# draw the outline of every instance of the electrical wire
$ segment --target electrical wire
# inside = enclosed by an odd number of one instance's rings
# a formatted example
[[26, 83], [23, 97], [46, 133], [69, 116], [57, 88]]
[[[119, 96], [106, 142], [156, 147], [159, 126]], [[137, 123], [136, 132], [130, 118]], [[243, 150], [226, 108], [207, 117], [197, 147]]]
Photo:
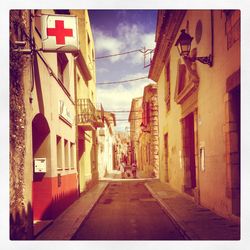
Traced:
[[124, 119], [116, 119], [117, 124], [118, 122], [121, 123], [126, 123], [124, 122], [129, 123], [139, 121], [143, 122], [142, 121], [142, 117], [141, 119], [130, 119], [132, 120]]
[[108, 82], [98, 82], [95, 84], [99, 85], [112, 84], [119, 83], [123, 83], [135, 81], [148, 78], [148, 76], [145, 76], [143, 77], [132, 79], [120, 81]]
[[123, 52], [115, 54], [107, 55], [94, 58], [96, 59], [102, 59], [111, 57], [123, 55], [131, 53], [138, 52], [144, 53], [142, 50], [138, 49], [136, 50], [129, 51], [127, 52]]
[[[136, 121], [141, 120], [144, 118], [140, 117], [139, 118], [135, 118], [129, 120], [131, 121]], [[128, 119], [124, 119], [120, 118], [122, 119], [116, 119], [116, 121], [129, 121]], [[158, 117], [158, 115], [152, 115], [148, 117], [150, 118], [149, 119], [154, 117]], [[110, 121], [112, 121], [112, 119], [107, 119]]]
[[111, 111], [107, 111], [105, 112], [109, 112], [113, 113], [111, 112], [116, 113], [122, 113], [135, 112], [142, 112], [139, 110], [132, 110], [134, 111], [126, 110], [128, 111], [124, 110], [115, 110]]

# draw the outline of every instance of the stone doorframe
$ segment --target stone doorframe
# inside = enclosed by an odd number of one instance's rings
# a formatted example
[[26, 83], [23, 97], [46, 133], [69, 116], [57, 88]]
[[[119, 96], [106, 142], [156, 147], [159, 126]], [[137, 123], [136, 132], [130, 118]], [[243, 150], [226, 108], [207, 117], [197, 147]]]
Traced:
[[225, 122], [224, 127], [226, 159], [226, 196], [230, 201], [230, 212], [232, 217], [239, 217], [241, 216], [234, 215], [234, 211], [233, 206], [235, 205], [234, 202], [237, 202], [236, 192], [240, 185], [237, 181], [233, 180], [233, 176], [241, 173], [235, 173], [237, 165], [240, 170], [240, 152], [238, 152], [239, 145], [238, 144], [238, 138], [240, 140], [239, 135], [237, 129], [237, 122], [234, 117], [231, 108], [233, 101], [233, 96], [232, 92], [235, 88], [240, 86], [240, 69], [239, 69], [227, 78], [226, 85], [226, 92], [224, 97], [225, 113]]
[[[189, 114], [193, 113], [194, 125], [194, 144], [195, 164], [196, 187], [193, 190], [194, 201], [198, 204], [200, 204], [200, 192], [199, 173], [199, 160], [198, 133], [198, 112], [197, 103], [195, 102], [192, 107], [187, 114], [185, 111], [182, 115], [182, 117], [180, 120], [182, 125], [182, 129], [185, 129], [183, 128], [184, 124], [184, 120]], [[182, 132], [182, 157], [184, 158], [184, 154], [185, 154], [184, 149], [183, 134], [183, 130]], [[183, 190], [185, 193], [185, 180], [183, 180]], [[184, 171], [185, 169], [185, 159], [184, 159], [183, 160], [184, 166]]]
[[[193, 113], [194, 125], [194, 151], [195, 169], [196, 187], [192, 189], [194, 199], [196, 203], [200, 203], [199, 165], [199, 158], [198, 135], [198, 98], [199, 84], [200, 80], [198, 75], [196, 62], [193, 62], [187, 59], [183, 59], [178, 61], [177, 70], [177, 78], [176, 83], [175, 94], [174, 99], [176, 103], [181, 105], [181, 117], [180, 121], [182, 125], [182, 157], [184, 165], [184, 170], [187, 164], [185, 161], [185, 151], [184, 153], [185, 148], [183, 140], [184, 130], [183, 132], [184, 126], [184, 120], [189, 114]], [[187, 189], [189, 184], [185, 181], [185, 176], [184, 174], [183, 187], [183, 192]], [[197, 49], [193, 49], [191, 53], [193, 55], [197, 54]]]

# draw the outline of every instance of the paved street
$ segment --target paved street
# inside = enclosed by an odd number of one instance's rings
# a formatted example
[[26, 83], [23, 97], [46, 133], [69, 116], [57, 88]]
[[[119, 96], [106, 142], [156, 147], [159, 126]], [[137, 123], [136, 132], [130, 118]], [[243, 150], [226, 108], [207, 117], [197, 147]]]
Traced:
[[110, 183], [93, 210], [76, 232], [72, 239], [77, 240], [180, 240], [184, 239], [182, 235], [161, 208], [157, 202], [152, 196], [144, 185], [144, 182], [136, 181], [123, 181]]

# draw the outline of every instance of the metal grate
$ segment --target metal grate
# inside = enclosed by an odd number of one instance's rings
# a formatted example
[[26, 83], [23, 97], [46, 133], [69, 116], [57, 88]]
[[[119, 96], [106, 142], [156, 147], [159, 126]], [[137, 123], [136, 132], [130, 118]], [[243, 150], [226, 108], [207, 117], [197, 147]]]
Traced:
[[91, 101], [89, 100], [91, 99], [78, 99], [77, 102], [77, 122], [78, 124], [87, 123], [89, 122], [92, 123], [96, 120], [96, 111], [95, 107]]

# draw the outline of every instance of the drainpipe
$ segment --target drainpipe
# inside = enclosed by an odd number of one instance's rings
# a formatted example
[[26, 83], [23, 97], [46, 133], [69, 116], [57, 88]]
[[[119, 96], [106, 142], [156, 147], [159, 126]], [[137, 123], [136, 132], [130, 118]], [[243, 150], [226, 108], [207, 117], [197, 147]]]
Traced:
[[77, 173], [78, 191], [78, 196], [80, 196], [80, 172], [79, 161], [78, 156], [79, 158], [78, 149], [79, 146], [78, 141], [78, 131], [77, 114], [77, 83], [76, 66], [76, 62], [78, 55], [74, 56], [74, 85], [75, 103], [75, 135], [76, 153], [76, 157]]

